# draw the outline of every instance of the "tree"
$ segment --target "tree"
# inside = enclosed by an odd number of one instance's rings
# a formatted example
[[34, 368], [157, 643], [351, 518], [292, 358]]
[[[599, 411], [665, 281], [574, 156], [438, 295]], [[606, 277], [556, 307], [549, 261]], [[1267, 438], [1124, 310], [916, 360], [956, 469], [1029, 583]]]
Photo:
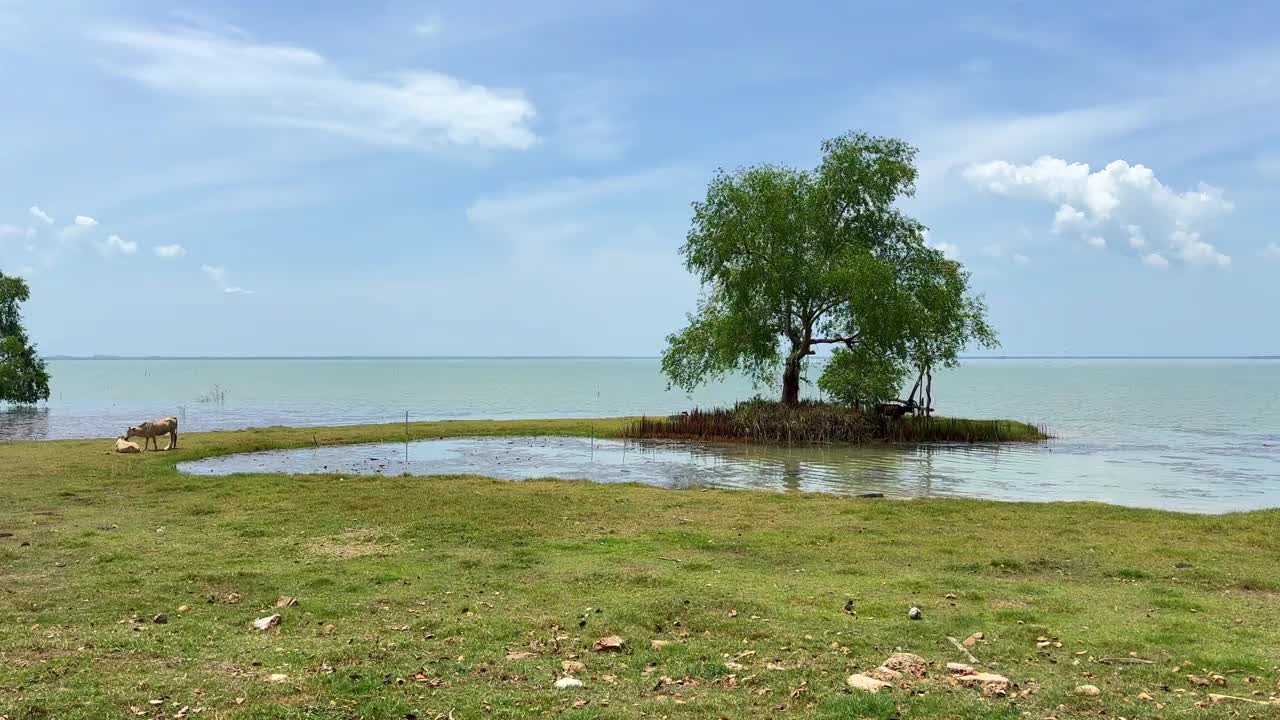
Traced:
[[681, 250], [687, 267], [703, 284], [703, 297], [685, 329], [670, 336], [661, 364], [672, 384], [687, 390], [732, 372], [746, 372], [759, 386], [773, 381], [780, 370], [782, 402], [797, 404], [804, 365], [821, 345], [853, 349], [864, 343], [905, 353], [902, 335], [910, 302], [900, 278], [910, 272], [921, 256], [936, 253], [924, 244], [924, 227], [894, 207], [897, 199], [914, 195], [916, 150], [902, 140], [851, 133], [822, 143], [823, 160], [813, 172], [766, 164], [730, 173], [719, 171], [710, 182], [704, 202], [694, 202], [692, 227]]
[[858, 407], [873, 406], [899, 397], [907, 371], [907, 364], [899, 357], [868, 344], [859, 344], [852, 349], [840, 348], [835, 350], [818, 380], [819, 387], [838, 401]]
[[909, 328], [905, 335], [905, 358], [917, 372], [917, 378], [907, 401], [914, 401], [918, 391], [922, 394], [918, 407], [926, 415], [932, 413], [932, 372], [937, 367], [956, 367], [959, 363], [959, 355], [965, 348], [975, 344], [989, 349], [999, 345], [995, 332], [986, 319], [986, 307], [981, 297], [970, 294], [969, 275], [960, 264], [939, 254], [926, 258], [913, 277], [915, 286], [911, 288], [912, 308], [909, 314]]
[[19, 305], [29, 299], [29, 288], [21, 278], [6, 276], [0, 272], [0, 401], [18, 404], [32, 404], [49, 398], [49, 377], [44, 361], [36, 353], [35, 347], [30, 344], [21, 322]]

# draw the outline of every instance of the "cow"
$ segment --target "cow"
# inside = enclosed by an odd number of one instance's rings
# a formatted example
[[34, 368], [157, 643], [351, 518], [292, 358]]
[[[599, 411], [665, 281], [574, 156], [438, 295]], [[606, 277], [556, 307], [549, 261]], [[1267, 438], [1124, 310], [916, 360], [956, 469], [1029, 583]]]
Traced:
[[887, 403], [882, 403], [875, 406], [876, 414], [880, 416], [896, 419], [900, 418], [914, 410], [914, 402], [908, 402], [907, 404]]
[[178, 419], [172, 416], [163, 418], [145, 421], [136, 426], [129, 427], [121, 438], [127, 441], [133, 437], [144, 437], [144, 450], [149, 444], [154, 443], [155, 449], [159, 450], [157, 436], [169, 435], [169, 443], [165, 450], [176, 449], [178, 437], [177, 431]]

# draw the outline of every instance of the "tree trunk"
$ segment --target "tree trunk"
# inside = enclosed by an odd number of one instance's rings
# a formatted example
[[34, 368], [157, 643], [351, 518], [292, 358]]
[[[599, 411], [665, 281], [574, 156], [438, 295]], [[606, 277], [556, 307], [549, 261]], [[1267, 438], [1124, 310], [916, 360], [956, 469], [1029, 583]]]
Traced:
[[932, 374], [931, 369], [927, 373], [925, 412], [927, 417], [932, 417]]
[[800, 372], [803, 355], [794, 353], [787, 359], [783, 374], [782, 401], [784, 405], [795, 405], [799, 404], [800, 380]]

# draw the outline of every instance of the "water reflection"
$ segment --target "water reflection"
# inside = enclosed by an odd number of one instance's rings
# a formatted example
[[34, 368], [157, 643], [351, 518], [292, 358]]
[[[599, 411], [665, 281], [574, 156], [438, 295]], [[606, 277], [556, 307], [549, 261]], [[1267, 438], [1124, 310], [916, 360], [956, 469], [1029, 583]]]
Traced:
[[1130, 463], [1073, 446], [1045, 445], [790, 448], [657, 442], [641, 443], [580, 438], [519, 437], [515, 438], [466, 438], [416, 442], [409, 445], [391, 444], [315, 448], [234, 455], [181, 464], [182, 471], [202, 475], [225, 475], [234, 473], [476, 475], [515, 480], [543, 477], [590, 480], [603, 483], [636, 482], [672, 488], [715, 487], [854, 495], [877, 493], [890, 497], [958, 496], [1031, 501], [1083, 500], [1196, 512], [1222, 512], [1280, 506], [1280, 488], [1255, 475], [1209, 480], [1173, 474], [1147, 461]]
[[11, 407], [0, 409], [0, 439], [7, 440], [41, 440], [49, 437], [50, 412], [47, 407]]

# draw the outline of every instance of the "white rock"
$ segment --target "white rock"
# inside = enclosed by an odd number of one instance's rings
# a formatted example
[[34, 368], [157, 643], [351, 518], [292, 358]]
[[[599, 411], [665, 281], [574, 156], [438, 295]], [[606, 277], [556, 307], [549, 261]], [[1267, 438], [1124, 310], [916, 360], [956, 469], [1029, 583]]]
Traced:
[[116, 453], [124, 453], [128, 454], [141, 452], [141, 448], [137, 443], [118, 438], [116, 441], [114, 449]]
[[278, 625], [281, 621], [281, 617], [278, 613], [252, 621], [254, 628], [260, 631], [266, 631]]
[[570, 677], [565, 677], [558, 680], [554, 683], [554, 687], [558, 689], [565, 689], [581, 687], [583, 686], [583, 681]]
[[908, 612], [908, 617], [912, 620], [918, 620], [922, 619], [922, 611], [917, 607], [912, 607]]
[[868, 676], [863, 674], [855, 674], [847, 677], [847, 684], [852, 688], [870, 693], [878, 693], [881, 689], [892, 687], [891, 684]]
[[1089, 697], [1097, 697], [1101, 695], [1101, 690], [1097, 687], [1093, 685], [1080, 685], [1075, 690], [1076, 694]]

